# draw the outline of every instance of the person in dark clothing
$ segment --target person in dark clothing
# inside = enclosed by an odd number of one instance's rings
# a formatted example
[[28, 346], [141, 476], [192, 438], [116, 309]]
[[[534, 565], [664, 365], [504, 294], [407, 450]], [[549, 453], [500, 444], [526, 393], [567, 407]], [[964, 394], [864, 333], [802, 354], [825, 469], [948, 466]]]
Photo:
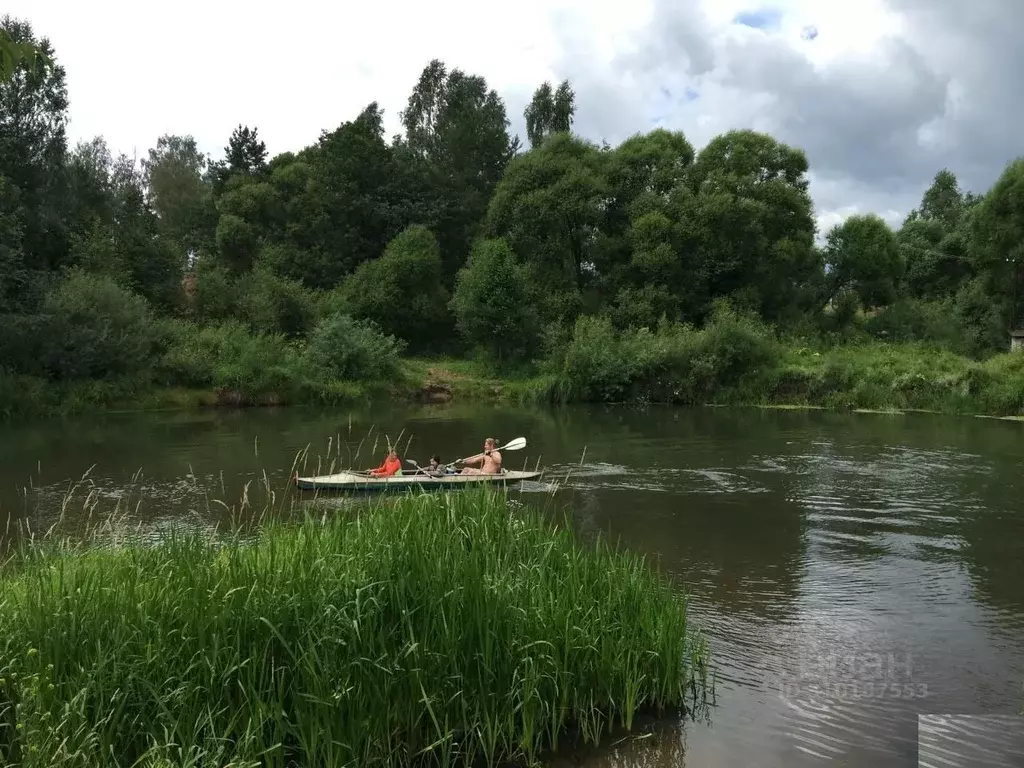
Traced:
[[441, 462], [439, 455], [434, 454], [430, 459], [428, 468], [426, 471], [428, 475], [436, 477], [442, 477], [450, 473], [447, 467], [443, 464]]

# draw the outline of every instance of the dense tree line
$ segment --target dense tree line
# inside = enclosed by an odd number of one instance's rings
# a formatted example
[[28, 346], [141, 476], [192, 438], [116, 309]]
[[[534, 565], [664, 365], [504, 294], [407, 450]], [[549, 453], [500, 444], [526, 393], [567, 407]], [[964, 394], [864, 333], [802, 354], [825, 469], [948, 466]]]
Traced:
[[330, 358], [329, 345], [357, 337], [393, 352], [475, 354], [506, 364], [535, 358], [569, 339], [581, 318], [598, 317], [620, 331], [676, 322], [701, 326], [723, 301], [784, 331], [838, 338], [855, 330], [890, 339], [926, 339], [978, 357], [1000, 350], [1017, 321], [1024, 245], [1024, 160], [1013, 161], [986, 195], [965, 194], [949, 170], [939, 172], [918, 206], [895, 232], [878, 215], [853, 216], [817, 240], [804, 151], [752, 130], [731, 130], [697, 152], [682, 132], [660, 129], [631, 137], [616, 147], [599, 146], [571, 133], [576, 99], [569, 82], [540, 85], [525, 113], [529, 150], [510, 134], [505, 102], [483, 79], [433, 60], [425, 67], [401, 114], [402, 133], [388, 140], [377, 102], [299, 151], [270, 156], [255, 127], [238, 125], [217, 160], [203, 155], [192, 136], [162, 136], [144, 158], [114, 157], [102, 138], [68, 146], [66, 75], [51, 47], [26, 22], [5, 18], [0, 93], [0, 316], [0, 374], [54, 381], [140, 374], [142, 360], [168, 383], [210, 383], [213, 373], [182, 374], [182, 348], [194, 348], [195, 358], [230, 354], [229, 338], [275, 339], [297, 354], [319, 342], [318, 360]]

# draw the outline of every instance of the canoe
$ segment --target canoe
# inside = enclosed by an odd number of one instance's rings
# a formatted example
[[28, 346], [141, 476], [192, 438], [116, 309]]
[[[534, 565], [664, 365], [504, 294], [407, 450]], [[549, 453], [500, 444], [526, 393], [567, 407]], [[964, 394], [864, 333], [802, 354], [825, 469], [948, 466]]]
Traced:
[[375, 491], [455, 489], [485, 485], [503, 486], [508, 484], [539, 478], [543, 472], [535, 471], [504, 471], [500, 474], [486, 475], [447, 475], [440, 477], [412, 473], [388, 477], [370, 477], [366, 475], [350, 472], [342, 472], [334, 474], [309, 477], [296, 477], [295, 482], [298, 488], [304, 490], [328, 490]]

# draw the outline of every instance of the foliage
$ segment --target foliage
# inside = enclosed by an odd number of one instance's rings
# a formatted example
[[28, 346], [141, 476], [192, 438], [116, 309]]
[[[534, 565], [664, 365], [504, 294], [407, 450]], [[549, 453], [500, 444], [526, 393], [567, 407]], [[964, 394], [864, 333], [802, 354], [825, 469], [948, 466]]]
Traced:
[[5, 16], [0, 22], [0, 77], [0, 81], [8, 80], [13, 77], [18, 68], [24, 65], [31, 69], [41, 66], [45, 67], [52, 66], [52, 60], [36, 45], [32, 41], [24, 42], [15, 39], [6, 28], [11, 21], [10, 17]]
[[1018, 297], [1024, 296], [1024, 214], [1024, 158], [1019, 158], [1010, 163], [992, 188], [977, 207], [976, 214], [971, 221], [976, 247], [977, 266], [985, 281], [987, 292], [1004, 300], [1010, 299], [1004, 327], [1017, 327], [1022, 317], [1020, 306], [1024, 301], [1013, 301]]
[[222, 322], [235, 316], [240, 301], [238, 280], [224, 267], [209, 258], [200, 258], [197, 263], [195, 273], [195, 290], [190, 302], [190, 313], [201, 322]]
[[528, 274], [507, 244], [502, 239], [478, 241], [475, 245], [467, 266], [460, 271], [451, 303], [456, 317], [459, 331], [470, 344], [482, 350], [501, 365], [525, 359], [538, 341], [539, 327], [536, 309], [530, 290]]
[[11, 727], [0, 730], [0, 760], [5, 764], [91, 764], [148, 765], [189, 760], [201, 765], [421, 765], [426, 756], [442, 765], [533, 762], [572, 727], [591, 745], [613, 728], [631, 728], [639, 710], [701, 704], [706, 698], [707, 647], [689, 620], [686, 599], [639, 557], [604, 544], [586, 545], [530, 507], [511, 515], [503, 494], [471, 493], [441, 496], [422, 495], [362, 509], [355, 520], [337, 513], [263, 528], [258, 537], [177, 533], [145, 546], [37, 545], [22, 551], [4, 579], [0, 615], [0, 710]]
[[890, 305], [866, 321], [865, 328], [875, 337], [893, 342], [926, 341], [941, 343], [955, 349], [962, 350], [961, 325], [956, 316], [957, 307], [952, 300], [925, 301], [914, 299], [902, 299]]
[[372, 322], [356, 320], [347, 315], [337, 314], [323, 318], [312, 333], [305, 355], [310, 367], [321, 374], [335, 379], [381, 381], [395, 377], [399, 370], [399, 358], [404, 349], [404, 343], [392, 336], [384, 334]]
[[281, 334], [253, 333], [240, 323], [230, 322], [222, 325], [201, 327], [188, 323], [176, 324], [172, 329], [172, 339], [165, 354], [157, 367], [158, 375], [165, 385], [194, 388], [213, 388], [225, 393], [227, 402], [242, 404], [268, 401], [285, 402], [295, 399], [309, 382], [303, 371], [300, 353]]
[[145, 372], [154, 358], [157, 339], [149, 307], [144, 299], [122, 288], [109, 278], [73, 271], [46, 300], [43, 310], [48, 320], [44, 328], [41, 356], [46, 368], [53, 376], [65, 379], [101, 378], [129, 375]]
[[587, 280], [587, 265], [593, 261], [590, 251], [604, 215], [602, 204], [608, 192], [604, 175], [605, 158], [594, 145], [560, 133], [536, 149], [515, 159], [496, 188], [488, 213], [488, 228], [493, 235], [504, 238], [527, 267], [530, 282], [538, 287], [545, 320], [567, 319], [578, 314]]
[[447, 307], [449, 297], [443, 283], [442, 264], [437, 240], [429, 230], [422, 226], [411, 226], [390, 241], [382, 257], [362, 263], [344, 285], [344, 306], [354, 317], [373, 321], [384, 333], [406, 340], [413, 348], [430, 351], [447, 345], [446, 333], [451, 329]]
[[806, 175], [809, 167], [804, 152], [784, 144], [767, 135], [751, 131], [732, 131], [712, 140], [699, 154], [689, 176], [692, 195], [682, 198], [680, 218], [686, 236], [701, 255], [698, 271], [705, 283], [709, 299], [746, 296], [745, 302], [768, 320], [778, 320], [793, 309], [808, 306], [809, 290], [821, 268], [813, 247], [814, 223]]
[[224, 149], [225, 160], [211, 163], [208, 169], [207, 177], [212, 186], [214, 194], [219, 197], [233, 178], [259, 176], [267, 169], [267, 152], [265, 144], [258, 137], [258, 129], [239, 124], [230, 137], [227, 145]]
[[896, 287], [902, 275], [903, 265], [896, 237], [884, 220], [874, 214], [865, 216], [852, 216], [828, 232], [824, 256], [827, 272], [825, 301], [832, 301], [842, 292], [853, 292], [865, 307], [885, 306], [896, 298]]
[[300, 283], [276, 276], [267, 270], [256, 268], [238, 283], [238, 315], [247, 322], [251, 329], [258, 333], [281, 334], [291, 338], [305, 338], [312, 329], [317, 319], [315, 301], [311, 291], [303, 287]]
[[[169, 375], [131, 360], [108, 359], [110, 368], [57, 364], [41, 352], [53, 319], [43, 308], [72, 269], [144, 299], [157, 337], [180, 320], [206, 327], [245, 326], [256, 359], [278, 348], [287, 359], [289, 397], [317, 397], [331, 389], [326, 355], [311, 367], [306, 349], [323, 317], [364, 340], [363, 351], [393, 336], [417, 354], [452, 351], [455, 346], [510, 373], [542, 360], [553, 377], [569, 351], [574, 366], [563, 390], [585, 398], [664, 397], [697, 402], [717, 391], [730, 398], [759, 397], [749, 365], [727, 382], [720, 359], [702, 347], [726, 321], [714, 307], [725, 300], [748, 320], [770, 324], [750, 333], [768, 339], [776, 328], [801, 335], [803, 345], [826, 349], [845, 344], [926, 343], [979, 361], [1006, 350], [1009, 328], [1024, 324], [1024, 160], [1014, 160], [985, 195], [964, 191], [950, 169], [941, 169], [897, 231], [875, 215], [854, 215], [832, 228], [817, 247], [806, 154], [763, 133], [738, 129], [713, 138], [699, 153], [683, 132], [655, 129], [602, 148], [571, 133], [577, 98], [569, 81], [541, 84], [524, 113], [529, 151], [510, 132], [505, 103], [484, 78], [432, 60], [422, 71], [400, 116], [403, 133], [388, 140], [379, 103], [315, 136], [303, 150], [271, 156], [256, 127], [238, 124], [218, 158], [207, 158], [189, 135], [162, 135], [142, 162], [113, 154], [100, 136], [67, 148], [67, 78], [51, 45], [26, 22], [4, 17], [0, 30], [0, 217], [0, 313], [7, 331], [0, 345], [9, 392], [36, 393], [39, 380], [79, 402], [105, 402]], [[377, 378], [380, 371], [359, 352], [348, 376]], [[384, 336], [364, 325], [341, 327], [353, 318], [372, 321]], [[876, 378], [873, 391], [884, 400], [887, 385]], [[756, 385], [775, 392], [770, 375]], [[71, 360], [63, 346], [53, 359]]]
[[177, 248], [186, 253], [212, 253], [214, 245], [211, 236], [216, 224], [216, 211], [213, 206], [212, 187], [203, 177], [208, 160], [198, 149], [194, 137], [165, 135], [159, 138], [156, 147], [149, 150], [148, 158], [142, 162], [149, 201], [159, 218], [162, 232], [175, 243]]
[[524, 116], [528, 138], [532, 148], [536, 148], [554, 133], [570, 133], [575, 110], [575, 95], [568, 80], [563, 80], [556, 90], [552, 90], [550, 82], [545, 82], [535, 91], [531, 101], [524, 111]]
[[726, 305], [721, 305], [704, 329], [697, 330], [685, 325], [665, 323], [653, 329], [645, 328], [617, 331], [607, 317], [581, 317], [577, 322], [570, 342], [559, 364], [559, 387], [562, 399], [592, 401], [619, 401], [636, 398], [695, 403], [714, 396], [719, 388], [742, 383], [743, 379], [778, 361], [780, 352], [769, 332], [756, 319], [736, 313]]
[[423, 70], [402, 114], [408, 162], [421, 163], [431, 191], [425, 197], [427, 218], [419, 223], [427, 223], [439, 240], [446, 274], [452, 276], [464, 262], [488, 208], [489, 201], [509, 162], [517, 154], [519, 143], [508, 134], [509, 123], [502, 98], [488, 88], [485, 79], [456, 69], [449, 71], [443, 62], [434, 59]]
[[[68, 100], [65, 69], [58, 65], [42, 67], [22, 57], [10, 77], [0, 79], [0, 228], [0, 268], [4, 269], [0, 283], [0, 306], [33, 309], [42, 298], [50, 271], [66, 267], [69, 260], [69, 230], [73, 224], [63, 213], [67, 177], [61, 172], [67, 161], [66, 129]], [[11, 45], [21, 46], [23, 53], [28, 46], [53, 60], [54, 52], [48, 40], [36, 38], [30, 24], [4, 15], [0, 23], [9, 53]]]

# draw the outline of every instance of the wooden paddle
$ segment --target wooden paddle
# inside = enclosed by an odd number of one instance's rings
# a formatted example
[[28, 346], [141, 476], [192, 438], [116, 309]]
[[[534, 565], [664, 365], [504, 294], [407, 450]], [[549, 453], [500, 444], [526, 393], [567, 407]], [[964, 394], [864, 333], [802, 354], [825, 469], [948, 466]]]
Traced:
[[[526, 447], [527, 442], [525, 437], [519, 437], [510, 441], [503, 446], [493, 449], [497, 451], [516, 451], [521, 450]], [[478, 453], [451, 463], [454, 464], [459, 464], [464, 462], [481, 454]]]

